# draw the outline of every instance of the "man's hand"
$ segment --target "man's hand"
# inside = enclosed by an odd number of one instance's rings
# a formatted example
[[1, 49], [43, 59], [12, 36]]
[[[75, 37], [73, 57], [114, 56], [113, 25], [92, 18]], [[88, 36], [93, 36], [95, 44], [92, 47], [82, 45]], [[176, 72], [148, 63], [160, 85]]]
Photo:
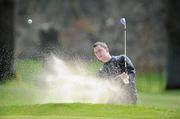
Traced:
[[129, 75], [127, 73], [123, 72], [123, 73], [115, 77], [115, 79], [119, 79], [124, 80], [122, 81], [126, 84], [129, 84]]

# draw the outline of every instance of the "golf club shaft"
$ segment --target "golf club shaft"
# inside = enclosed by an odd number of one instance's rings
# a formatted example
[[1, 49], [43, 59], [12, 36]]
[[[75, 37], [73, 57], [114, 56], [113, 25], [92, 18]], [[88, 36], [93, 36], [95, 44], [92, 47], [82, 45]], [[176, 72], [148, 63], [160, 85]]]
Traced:
[[126, 36], [127, 38], [126, 33], [126, 25], [124, 25], [124, 49], [125, 61], [125, 72], [126, 70], [126, 64], [127, 66], [126, 61], [126, 54], [127, 56], [126, 47]]
[[127, 38], [126, 33], [126, 19], [125, 18], [121, 18], [120, 21], [121, 25], [122, 23], [124, 27], [124, 48], [125, 62], [125, 73], [126, 71], [126, 54], [127, 56], [126, 51], [126, 36]]

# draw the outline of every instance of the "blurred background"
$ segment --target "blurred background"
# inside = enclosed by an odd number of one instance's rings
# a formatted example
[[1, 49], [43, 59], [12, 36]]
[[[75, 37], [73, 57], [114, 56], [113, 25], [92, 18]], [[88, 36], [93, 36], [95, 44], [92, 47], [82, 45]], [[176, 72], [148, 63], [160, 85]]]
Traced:
[[[135, 66], [137, 71], [137, 87], [139, 92], [144, 92], [157, 93], [164, 92], [170, 89], [176, 89], [176, 91], [180, 89], [180, 59], [179, 36], [180, 27], [179, 23], [180, 19], [180, 2], [177, 0], [149, 0], [151, 1], [138, 0], [134, 1], [130, 0], [51, 0], [0, 0], [0, 76], [0, 80], [3, 81], [12, 77], [18, 80], [27, 80], [38, 71], [42, 69], [42, 62], [45, 57], [51, 53], [53, 53], [67, 60], [78, 58], [86, 62], [90, 72], [92, 72], [94, 75], [101, 65], [94, 57], [92, 46], [96, 41], [104, 41], [109, 45], [111, 54], [116, 55], [123, 54], [124, 45], [123, 26], [119, 22], [120, 18], [125, 17], [127, 21], [127, 56], [131, 59]], [[27, 21], [31, 19], [32, 23]]]

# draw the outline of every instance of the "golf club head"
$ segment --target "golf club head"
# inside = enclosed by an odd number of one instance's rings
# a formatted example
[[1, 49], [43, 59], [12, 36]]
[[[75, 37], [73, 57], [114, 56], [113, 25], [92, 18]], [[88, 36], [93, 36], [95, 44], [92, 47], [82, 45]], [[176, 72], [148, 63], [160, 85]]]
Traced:
[[120, 21], [120, 23], [124, 25], [125, 27], [126, 25], [126, 19], [125, 18], [121, 18]]

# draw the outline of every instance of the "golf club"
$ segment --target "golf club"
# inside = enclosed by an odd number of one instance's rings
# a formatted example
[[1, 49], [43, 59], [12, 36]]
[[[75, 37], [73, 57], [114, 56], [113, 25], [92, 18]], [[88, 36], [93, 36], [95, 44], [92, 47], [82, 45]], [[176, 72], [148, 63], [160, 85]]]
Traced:
[[126, 19], [125, 18], [121, 18], [120, 21], [121, 25], [122, 23], [124, 27], [124, 48], [125, 62], [125, 72], [126, 70]]
[[[122, 23], [124, 27], [124, 48], [125, 62], [125, 69], [124, 69], [126, 74], [127, 70], [127, 68], [126, 65], [127, 67], [126, 60], [127, 60], [126, 57], [127, 53], [126, 52], [126, 27], [127, 29], [126, 24], [126, 19], [125, 18], [121, 18], [120, 21], [121, 25]], [[123, 80], [125, 84], [129, 84], [129, 79], [125, 79], [127, 80]]]

